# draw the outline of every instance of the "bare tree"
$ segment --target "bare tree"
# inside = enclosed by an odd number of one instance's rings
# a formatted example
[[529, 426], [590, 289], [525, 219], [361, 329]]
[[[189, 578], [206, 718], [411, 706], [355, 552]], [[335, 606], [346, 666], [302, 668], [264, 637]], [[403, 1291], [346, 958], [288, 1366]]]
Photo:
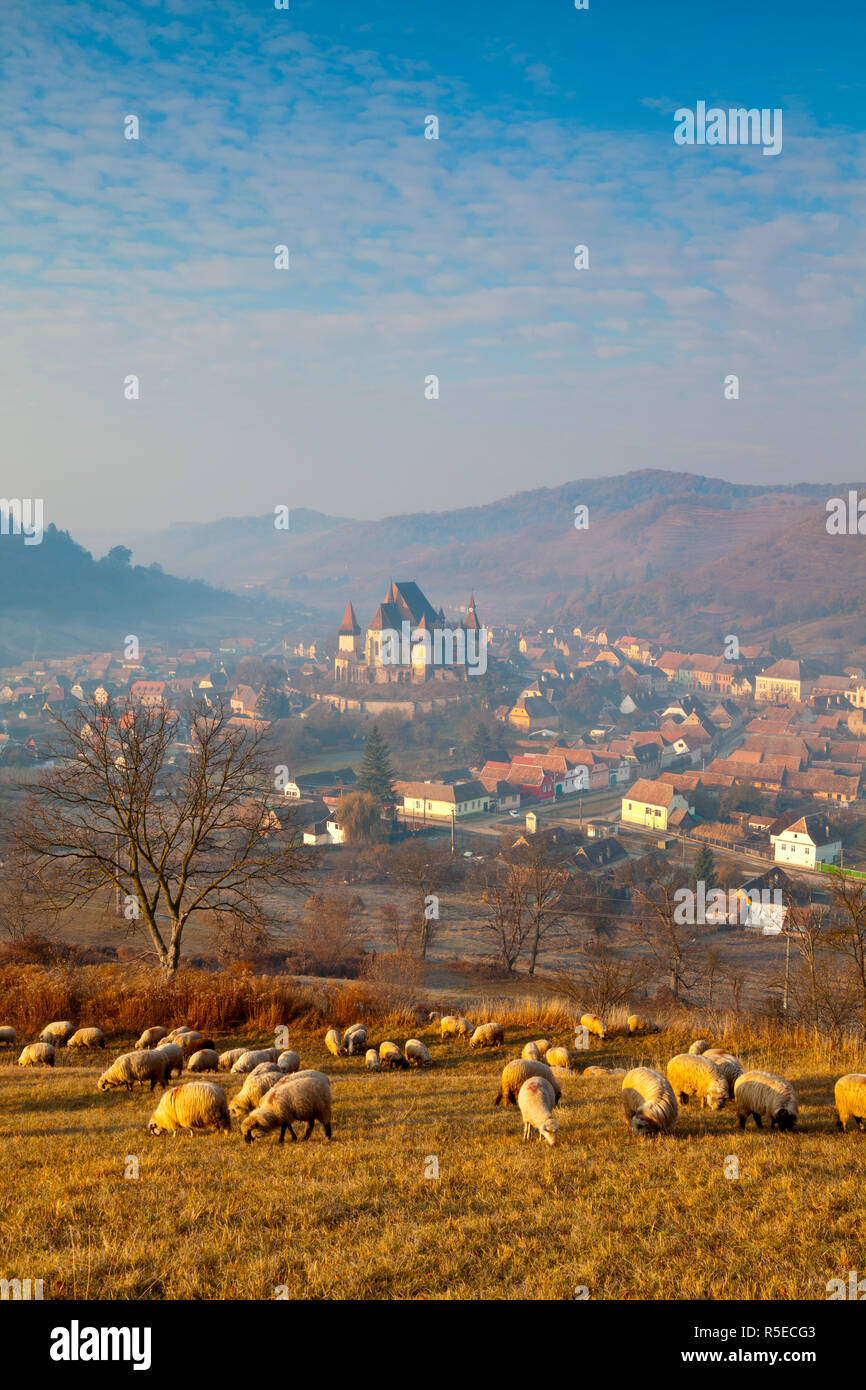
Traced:
[[513, 971], [532, 931], [532, 918], [527, 906], [530, 889], [530, 877], [524, 865], [514, 862], [508, 864], [493, 864], [483, 875], [483, 896], [487, 906], [487, 915], [482, 921], [483, 930], [494, 938], [497, 957], [510, 975]]
[[859, 1013], [859, 1029], [862, 1038], [866, 1039], [866, 880], [853, 878], [840, 871], [833, 875], [830, 889], [831, 909], [831, 920], [827, 936], [827, 943], [830, 949], [845, 959], [856, 984], [860, 1002]]
[[12, 839], [32, 881], [56, 909], [64, 910], [114, 890], [123, 898], [125, 918], [145, 927], [162, 968], [170, 975], [178, 968], [184, 931], [189, 920], [230, 913], [235, 922], [262, 929], [268, 924], [267, 896], [277, 890], [300, 885], [313, 856], [291, 824], [282, 830], [268, 804], [274, 772], [261, 729], [232, 725], [227, 707], [191, 716], [186, 754], [175, 758], [183, 730], [180, 716], [165, 708], [110, 700], [92, 703], [70, 718], [58, 716], [54, 765], [32, 785], [23, 810], [13, 826]]
[[590, 1009], [603, 1017], [613, 1008], [626, 1002], [636, 993], [644, 989], [652, 973], [651, 963], [635, 949], [637, 942], [630, 943], [633, 949], [616, 949], [603, 939], [589, 938], [582, 946], [577, 961], [573, 966], [558, 972], [556, 976], [558, 988], [582, 1010]]
[[563, 866], [563, 855], [547, 845], [540, 834], [518, 854], [517, 862], [522, 866], [525, 878], [526, 896], [526, 910], [529, 921], [527, 936], [529, 956], [528, 975], [534, 976], [539, 954], [566, 935], [565, 919], [566, 901], [570, 886], [570, 876]]
[[662, 856], [648, 856], [640, 865], [632, 865], [629, 878], [633, 893], [633, 900], [640, 915], [643, 940], [660, 971], [667, 975], [670, 991], [674, 999], [679, 999], [681, 991], [691, 989], [697, 977], [690, 960], [699, 930], [697, 923], [680, 922], [676, 895], [686, 884], [685, 876], [680, 867], [670, 864]]
[[439, 890], [453, 880], [455, 873], [452, 858], [447, 851], [433, 847], [421, 841], [408, 841], [399, 848], [393, 857], [391, 869], [394, 877], [412, 896], [412, 914], [420, 959], [425, 959], [432, 942], [439, 917]]

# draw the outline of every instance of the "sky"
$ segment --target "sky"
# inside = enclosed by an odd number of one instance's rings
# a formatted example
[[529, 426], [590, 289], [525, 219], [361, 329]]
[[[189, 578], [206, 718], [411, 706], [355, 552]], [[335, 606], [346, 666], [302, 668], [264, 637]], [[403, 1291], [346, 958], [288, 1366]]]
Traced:
[[[653, 467], [770, 483], [859, 477], [863, 442], [864, 14], [854, 3], [755, 6], [753, 0], [689, 7], [636, 0], [532, 1], [291, 0], [287, 11], [266, 0], [4, 0], [0, 42], [0, 243], [3, 249], [0, 398], [4, 427], [2, 495], [44, 498], [45, 518], [93, 545], [166, 525], [301, 506], [360, 518], [473, 505], [529, 488]], [[675, 110], [707, 106], [782, 109], [783, 150], [767, 157], [759, 146], [676, 144]], [[289, 247], [289, 270], [275, 269], [275, 247]], [[123, 138], [127, 116], [138, 116], [139, 140]], [[588, 246], [588, 269], [575, 269], [574, 246]], [[738, 376], [739, 399], [725, 399], [725, 377]], [[124, 398], [128, 376], [138, 376], [139, 399]], [[428, 116], [438, 117], [439, 139], [424, 138]], [[426, 399], [425, 380], [437, 376], [439, 399]]]

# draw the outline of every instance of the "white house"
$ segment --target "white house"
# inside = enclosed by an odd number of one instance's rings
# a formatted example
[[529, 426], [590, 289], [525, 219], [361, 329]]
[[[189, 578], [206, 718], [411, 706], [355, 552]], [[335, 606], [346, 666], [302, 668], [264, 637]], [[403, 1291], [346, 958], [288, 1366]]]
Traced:
[[820, 864], [837, 864], [841, 861], [842, 840], [832, 838], [828, 822], [821, 814], [814, 814], [801, 817], [779, 833], [770, 837], [775, 850], [775, 861], [795, 867], [814, 868]]

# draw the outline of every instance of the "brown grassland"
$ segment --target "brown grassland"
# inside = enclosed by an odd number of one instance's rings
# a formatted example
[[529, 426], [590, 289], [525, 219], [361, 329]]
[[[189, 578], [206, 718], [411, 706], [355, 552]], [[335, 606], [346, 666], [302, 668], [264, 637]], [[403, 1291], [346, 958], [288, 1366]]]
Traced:
[[[583, 1286], [594, 1299], [823, 1299], [829, 1279], [866, 1267], [863, 1184], [866, 1137], [836, 1132], [832, 1084], [841, 1073], [865, 1069], [861, 1052], [719, 1017], [704, 1020], [705, 1035], [735, 1050], [747, 1066], [772, 1069], [795, 1081], [801, 1100], [800, 1126], [793, 1135], [738, 1129], [731, 1107], [717, 1115], [689, 1105], [671, 1137], [641, 1141], [632, 1137], [623, 1119], [619, 1078], [584, 1078], [577, 1072], [564, 1083], [558, 1145], [522, 1144], [519, 1113], [492, 1106], [502, 1065], [535, 1036], [570, 1042], [569, 1008], [513, 999], [483, 1009], [506, 1024], [506, 1046], [478, 1054], [396, 1014], [370, 1020], [370, 1041], [420, 1034], [433, 1050], [434, 1067], [424, 1072], [367, 1074], [362, 1058], [333, 1058], [323, 1049], [323, 1028], [309, 1017], [289, 1031], [303, 1064], [327, 1071], [334, 1091], [334, 1141], [329, 1145], [318, 1128], [309, 1144], [243, 1143], [239, 1133], [153, 1138], [144, 1129], [155, 1102], [149, 1093], [96, 1092], [102, 1067], [135, 1041], [135, 1030], [115, 1030], [103, 1055], [59, 1053], [56, 1069], [16, 1067], [18, 1049], [5, 1049], [0, 1064], [0, 1276], [44, 1280], [45, 1298], [272, 1299], [283, 1285], [292, 1299], [573, 1299]], [[647, 1039], [614, 1036], [578, 1055], [578, 1065], [663, 1064], [697, 1035], [694, 1023], [679, 1021]], [[218, 1047], [270, 1042], [269, 1028], [244, 1026], [217, 1033]], [[328, 1000], [335, 1016], [358, 1005], [350, 992]], [[243, 1078], [214, 1076], [232, 1098]], [[732, 1155], [739, 1161], [739, 1178], [726, 1177]], [[205, 1023], [192, 1013], [165, 1022]], [[20, 1042], [32, 1039], [36, 1030], [19, 1028]], [[135, 1157], [139, 1177], [123, 1176]], [[439, 1177], [425, 1176], [437, 1158]]]

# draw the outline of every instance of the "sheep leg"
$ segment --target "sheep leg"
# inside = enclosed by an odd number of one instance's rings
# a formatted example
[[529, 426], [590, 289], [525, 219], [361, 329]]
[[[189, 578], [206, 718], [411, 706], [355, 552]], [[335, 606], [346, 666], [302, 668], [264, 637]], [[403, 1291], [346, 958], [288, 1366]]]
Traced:
[[530, 1140], [532, 1131], [532, 1127], [531, 1123], [527, 1123], [524, 1125], [523, 1138], [524, 1143]]
[[286, 1122], [285, 1124], [281, 1125], [279, 1139], [278, 1141], [281, 1145], [284, 1141], [285, 1133], [287, 1129], [291, 1136], [293, 1142], [296, 1142], [296, 1136], [291, 1124], [292, 1123]]
[[332, 1136], [332, 1127], [330, 1122], [326, 1122], [328, 1123], [323, 1123], [323, 1126], [327, 1140], [330, 1141]]
[[743, 1131], [745, 1130], [747, 1121], [747, 1115], [742, 1113], [738, 1115], [738, 1122], [740, 1130]]
[[837, 1116], [836, 1129], [840, 1130], [844, 1133], [847, 1133], [847, 1121]]
[[304, 1133], [301, 1137], [301, 1143], [309, 1140], [314, 1128], [315, 1121], [310, 1119], [307, 1123], [306, 1129]]
[[493, 1103], [494, 1107], [500, 1106], [502, 1099], [501, 1092], [498, 1091]]
[[[756, 1125], [759, 1129], [763, 1129], [763, 1123], [761, 1117], [758, 1113], [753, 1111], [752, 1114], [755, 1121]], [[774, 1119], [771, 1127], [775, 1127], [775, 1119]]]

